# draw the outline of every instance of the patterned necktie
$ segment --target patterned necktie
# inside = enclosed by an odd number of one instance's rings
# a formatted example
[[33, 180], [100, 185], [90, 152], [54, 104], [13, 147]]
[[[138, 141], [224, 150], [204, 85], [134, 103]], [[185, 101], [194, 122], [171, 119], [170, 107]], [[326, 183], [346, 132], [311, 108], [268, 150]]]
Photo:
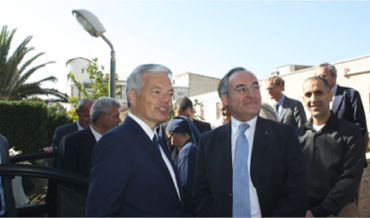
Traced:
[[154, 134], [153, 141], [155, 145], [157, 150], [160, 151], [159, 148], [159, 144], [157, 139], [156, 134]]
[[277, 102], [275, 105], [275, 112], [278, 119], [279, 117], [279, 105]]
[[239, 133], [236, 142], [235, 152], [234, 156], [233, 173], [233, 217], [251, 217], [250, 199], [249, 186], [249, 179], [248, 160], [249, 146], [248, 141], [245, 135], [245, 131], [249, 128], [249, 124], [239, 124]]

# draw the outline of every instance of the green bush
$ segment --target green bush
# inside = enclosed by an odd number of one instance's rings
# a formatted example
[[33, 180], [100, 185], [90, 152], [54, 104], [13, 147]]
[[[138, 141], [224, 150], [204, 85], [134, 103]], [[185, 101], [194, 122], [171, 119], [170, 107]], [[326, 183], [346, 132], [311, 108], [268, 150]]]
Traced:
[[4, 135], [8, 139], [10, 147], [14, 147], [15, 150], [20, 150], [26, 153], [37, 151], [37, 150], [46, 146], [48, 142], [48, 132], [47, 125], [48, 123], [47, 108], [44, 102], [20, 101], [4, 101], [0, 103], [0, 133]]
[[48, 131], [48, 146], [51, 145], [53, 136], [56, 128], [65, 124], [73, 122], [73, 119], [69, 117], [67, 113], [64, 109], [65, 108], [60, 108], [60, 105], [49, 105], [48, 108], [48, 123], [47, 127]]
[[23, 153], [28, 153], [38, 151], [38, 150], [51, 145], [52, 140], [55, 129], [58, 127], [68, 123], [73, 122], [73, 120], [69, 118], [64, 108], [59, 104], [52, 104], [48, 106], [43, 102], [37, 101], [0, 101], [0, 133], [8, 139], [10, 147], [14, 147], [14, 149]]

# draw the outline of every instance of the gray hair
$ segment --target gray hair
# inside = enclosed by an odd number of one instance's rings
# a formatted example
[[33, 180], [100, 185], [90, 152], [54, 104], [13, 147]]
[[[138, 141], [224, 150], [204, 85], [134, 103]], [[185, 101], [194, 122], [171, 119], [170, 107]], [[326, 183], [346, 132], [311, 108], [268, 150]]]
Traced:
[[79, 102], [76, 109], [80, 111], [84, 110], [83, 109], [83, 106], [87, 103], [92, 103], [90, 104], [94, 103], [95, 100], [91, 98], [87, 97], [88, 98], [85, 98], [79, 101]]
[[222, 95], [225, 94], [228, 96], [229, 85], [228, 81], [230, 76], [235, 73], [241, 71], [248, 71], [245, 68], [241, 67], [238, 67], [231, 69], [221, 80], [218, 87], [218, 92], [220, 99]]
[[330, 86], [327, 80], [317, 76], [313, 76], [308, 78], [303, 82], [303, 86], [307, 81], [313, 80], [315, 81], [319, 81], [323, 82], [326, 88], [327, 92], [330, 92], [331, 91]]
[[131, 107], [129, 100], [128, 95], [129, 90], [132, 90], [137, 94], [135, 95], [139, 95], [142, 87], [144, 85], [142, 77], [143, 74], [148, 72], [153, 73], [166, 73], [171, 80], [172, 74], [172, 73], [170, 69], [162, 65], [158, 64], [142, 64], [144, 65], [140, 65], [133, 70], [129, 76], [127, 80], [126, 93], [127, 105], [130, 109]]
[[318, 68], [321, 67], [327, 67], [330, 71], [332, 75], [333, 76], [337, 75], [337, 70], [335, 66], [330, 64], [326, 62], [324, 62], [320, 64], [319, 63]]
[[113, 108], [113, 105], [115, 105], [119, 108], [120, 108], [120, 104], [115, 100], [111, 98], [107, 97], [101, 97], [95, 101], [91, 108], [90, 115], [92, 124], [95, 124], [99, 117], [101, 113], [104, 113], [108, 115], [112, 112]]

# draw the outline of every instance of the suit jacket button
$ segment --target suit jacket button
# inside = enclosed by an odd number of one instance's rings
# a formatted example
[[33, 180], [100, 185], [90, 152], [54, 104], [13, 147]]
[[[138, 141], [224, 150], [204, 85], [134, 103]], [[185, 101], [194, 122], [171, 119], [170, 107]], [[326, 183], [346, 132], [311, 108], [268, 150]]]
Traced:
[[232, 197], [232, 193], [229, 193], [229, 196]]

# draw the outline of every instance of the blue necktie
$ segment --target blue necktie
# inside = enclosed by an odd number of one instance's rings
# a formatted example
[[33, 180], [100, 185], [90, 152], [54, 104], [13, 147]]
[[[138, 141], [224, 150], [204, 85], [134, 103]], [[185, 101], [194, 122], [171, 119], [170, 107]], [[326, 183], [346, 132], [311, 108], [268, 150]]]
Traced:
[[249, 124], [239, 124], [239, 133], [236, 142], [233, 169], [233, 217], [251, 217], [250, 199], [249, 184], [248, 156], [249, 150], [249, 146], [248, 141], [245, 135], [245, 131], [249, 128]]
[[275, 105], [275, 112], [278, 119], [279, 117], [279, 105], [277, 102]]
[[154, 134], [153, 141], [155, 145], [157, 150], [160, 151], [159, 148], [159, 144], [157, 139], [156, 134]]

